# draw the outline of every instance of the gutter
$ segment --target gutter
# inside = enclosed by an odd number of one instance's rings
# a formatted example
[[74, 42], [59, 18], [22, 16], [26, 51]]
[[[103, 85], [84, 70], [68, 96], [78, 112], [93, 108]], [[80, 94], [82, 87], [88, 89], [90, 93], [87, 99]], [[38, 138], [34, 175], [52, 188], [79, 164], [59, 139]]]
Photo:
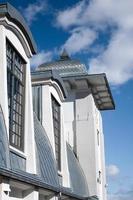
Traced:
[[61, 200], [63, 196], [67, 196], [67, 197], [79, 200], [96, 200], [89, 197], [85, 197], [75, 194], [68, 188], [63, 187], [59, 187], [59, 188], [55, 186], [49, 185], [48, 184], [43, 182], [37, 175], [28, 173], [21, 171], [14, 171], [0, 167], [0, 175], [10, 178], [17, 181], [21, 181], [21, 182], [29, 184], [35, 186], [37, 188], [39, 188], [47, 190], [54, 192], [55, 196], [61, 197], [60, 198]]

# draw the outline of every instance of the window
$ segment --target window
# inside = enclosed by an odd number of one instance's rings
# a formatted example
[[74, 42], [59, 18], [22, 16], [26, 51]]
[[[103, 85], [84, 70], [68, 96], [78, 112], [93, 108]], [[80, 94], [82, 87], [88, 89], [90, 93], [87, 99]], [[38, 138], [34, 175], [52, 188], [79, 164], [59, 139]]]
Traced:
[[52, 104], [53, 120], [54, 135], [55, 141], [55, 151], [57, 164], [58, 170], [61, 170], [61, 157], [60, 153], [61, 149], [61, 143], [60, 128], [60, 106], [59, 104], [53, 96], [52, 97]]
[[23, 118], [24, 114], [24, 74], [25, 76], [24, 69], [24, 64], [25, 64], [23, 60], [19, 54], [7, 40], [6, 48], [7, 64], [7, 79], [8, 93], [8, 97], [9, 117], [9, 137], [10, 145], [11, 145], [21, 150], [23, 150], [24, 146], [24, 129], [23, 131], [24, 122]]
[[42, 122], [42, 86], [34, 86], [32, 87], [33, 99], [33, 109], [37, 116], [39, 121]]

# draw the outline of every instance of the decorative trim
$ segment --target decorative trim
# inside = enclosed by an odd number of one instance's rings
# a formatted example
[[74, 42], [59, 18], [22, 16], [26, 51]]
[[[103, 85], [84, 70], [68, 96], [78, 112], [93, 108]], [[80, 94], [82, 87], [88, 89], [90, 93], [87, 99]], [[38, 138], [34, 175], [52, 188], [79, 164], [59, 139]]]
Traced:
[[10, 21], [17, 25], [18, 26], [25, 36], [30, 47], [32, 54], [36, 54], [37, 52], [37, 48], [31, 32], [28, 27], [24, 19], [20, 13], [12, 6], [8, 3], [2, 3], [4, 4], [0, 4], [0, 16], [4, 17], [6, 16], [9, 20]]
[[[9, 24], [9, 22], [5, 19], [1, 20], [0, 21], [0, 25], [2, 25], [7, 29], [13, 32], [18, 38], [20, 40], [23, 47], [28, 58], [32, 57], [31, 56], [31, 53], [29, 49], [28, 42], [27, 44], [21, 32], [14, 26], [12, 25], [14, 24]], [[9, 37], [8, 40], [10, 40]]]

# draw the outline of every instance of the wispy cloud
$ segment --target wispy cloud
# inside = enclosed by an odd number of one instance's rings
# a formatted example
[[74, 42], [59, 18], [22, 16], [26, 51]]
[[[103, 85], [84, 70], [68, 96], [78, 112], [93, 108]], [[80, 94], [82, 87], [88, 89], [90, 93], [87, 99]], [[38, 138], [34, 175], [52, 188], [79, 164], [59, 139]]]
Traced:
[[109, 165], [106, 167], [106, 172], [108, 177], [113, 177], [117, 176], [120, 172], [119, 168], [115, 165], [113, 164]]
[[[108, 188], [108, 200], [129, 200], [133, 199], [133, 178], [130, 176], [123, 176], [122, 173], [117, 165], [111, 164], [106, 167], [107, 179], [109, 187]], [[111, 188], [110, 186], [111, 182], [112, 184], [113, 183]]]
[[60, 11], [57, 16], [57, 20], [56, 22], [57, 26], [59, 26], [65, 29], [69, 28], [71, 26], [79, 23], [79, 16], [82, 16], [82, 11], [86, 8], [84, 7], [85, 5], [85, 1], [81, 1], [81, 2], [77, 4], [71, 8], [69, 8], [63, 11]]
[[49, 51], [43, 51], [42, 49], [42, 51], [37, 54], [38, 55], [33, 56], [33, 58], [31, 60], [31, 67], [34, 68], [38, 67], [39, 65], [44, 63], [47, 62], [51, 61], [53, 56], [53, 52]]
[[108, 194], [108, 200], [132, 200], [133, 198], [133, 186], [131, 189], [121, 190], [117, 191], [117, 192], [112, 194]]
[[[106, 44], [101, 42], [100, 43], [102, 51], [95, 57], [88, 60], [89, 70], [90, 73], [99, 73], [103, 72], [107, 73], [108, 78], [110, 82], [114, 85], [120, 85], [133, 78], [133, 11], [133, 5], [132, 0], [90, 0], [84, 0], [76, 4], [72, 7], [60, 12], [57, 14], [56, 23], [58, 27], [61, 27], [70, 34], [69, 38], [65, 42], [66, 49], [72, 53], [82, 52], [87, 48], [93, 48], [93, 52], [101, 33], [105, 33], [109, 28], [110, 30], [111, 37], [108, 37], [108, 40]], [[75, 30], [83, 30], [77, 33]], [[87, 32], [93, 33], [93, 36]], [[87, 34], [82, 35], [82, 33], [87, 33]]]
[[71, 32], [71, 35], [65, 43], [64, 46], [70, 54], [74, 54], [86, 49], [89, 48], [89, 47], [93, 42], [96, 38], [97, 36], [96, 32], [95, 32], [88, 28], [84, 28], [85, 27], [81, 28], [75, 29]]
[[39, 14], [43, 14], [47, 7], [47, 5], [46, 1], [37, 1], [33, 3], [28, 5], [24, 10], [23, 13], [29, 25], [31, 25], [32, 22], [36, 20]]

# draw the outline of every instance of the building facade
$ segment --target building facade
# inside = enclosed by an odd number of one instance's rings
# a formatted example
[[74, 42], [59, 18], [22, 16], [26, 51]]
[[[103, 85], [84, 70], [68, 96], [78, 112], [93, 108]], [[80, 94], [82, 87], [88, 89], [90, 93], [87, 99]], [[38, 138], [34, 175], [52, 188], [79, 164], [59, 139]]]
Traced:
[[17, 10], [9, 4], [0, 4], [0, 87], [0, 200], [16, 200], [20, 199], [25, 200], [64, 199], [92, 199], [106, 200], [106, 183], [105, 172], [104, 149], [104, 140], [100, 110], [114, 109], [114, 103], [105, 74], [89, 75], [86, 70], [85, 66], [77, 60], [72, 60], [64, 50], [58, 61], [49, 63], [45, 63], [37, 67], [34, 72], [30, 73], [30, 58], [37, 53], [35, 42], [30, 31], [23, 18]]

